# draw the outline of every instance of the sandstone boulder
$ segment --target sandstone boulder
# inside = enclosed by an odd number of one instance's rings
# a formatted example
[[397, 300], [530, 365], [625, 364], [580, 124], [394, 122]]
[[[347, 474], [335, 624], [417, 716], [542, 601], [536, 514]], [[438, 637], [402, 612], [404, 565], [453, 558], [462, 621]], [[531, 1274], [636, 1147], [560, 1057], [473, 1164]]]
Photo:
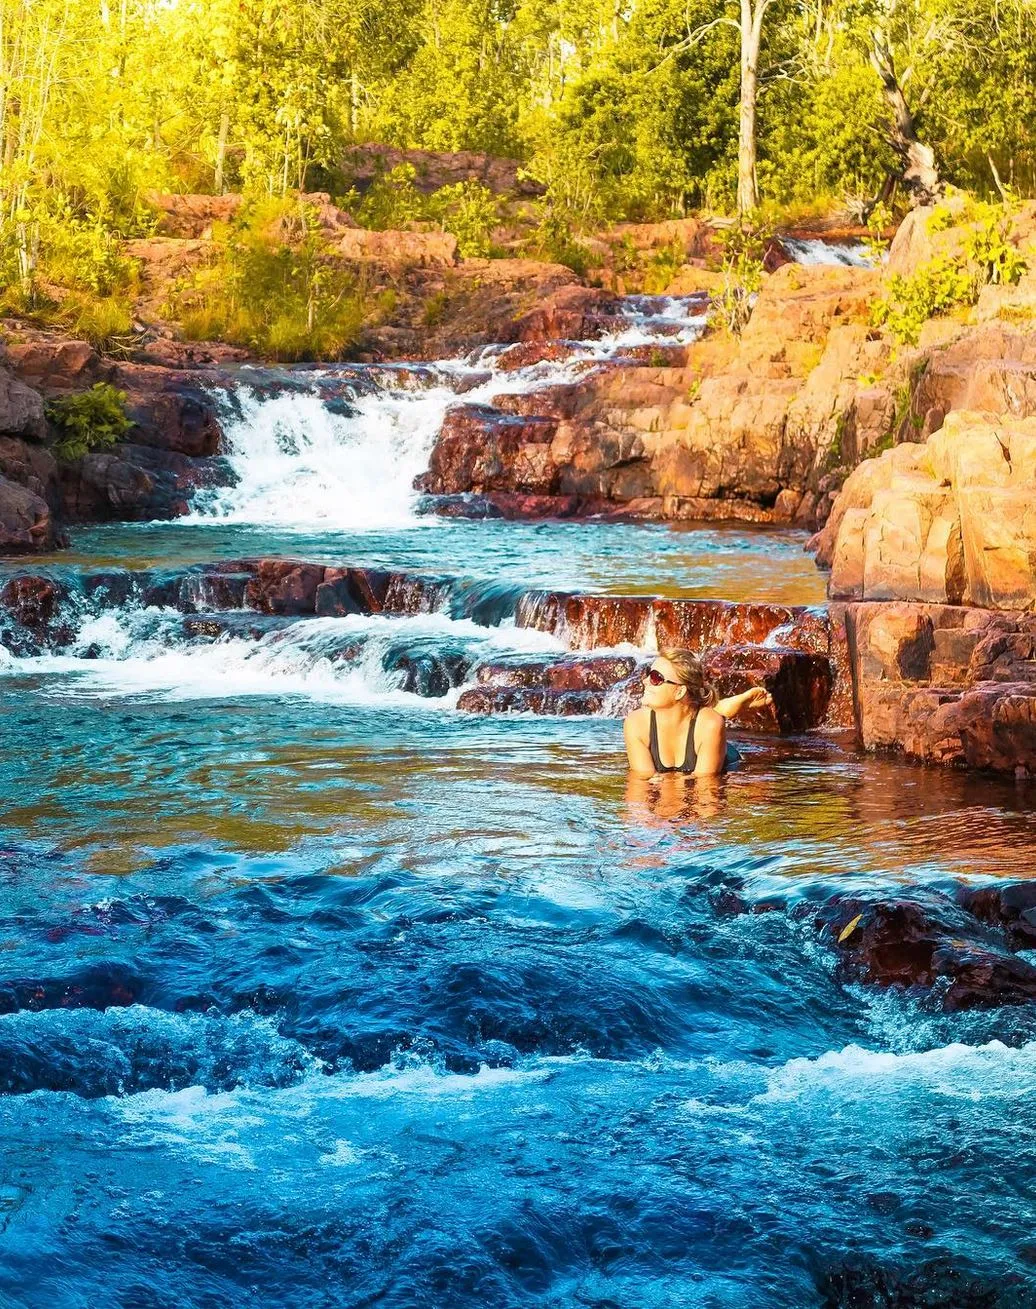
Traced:
[[968, 412], [955, 412], [923, 446], [902, 445], [859, 467], [847, 481], [818, 545], [819, 561], [832, 560], [830, 592], [833, 598], [904, 599], [1011, 609], [1032, 609], [1036, 603], [1036, 419], [996, 419]]
[[64, 540], [55, 529], [50, 507], [45, 499], [26, 488], [0, 476], [0, 554], [15, 555], [52, 550]]

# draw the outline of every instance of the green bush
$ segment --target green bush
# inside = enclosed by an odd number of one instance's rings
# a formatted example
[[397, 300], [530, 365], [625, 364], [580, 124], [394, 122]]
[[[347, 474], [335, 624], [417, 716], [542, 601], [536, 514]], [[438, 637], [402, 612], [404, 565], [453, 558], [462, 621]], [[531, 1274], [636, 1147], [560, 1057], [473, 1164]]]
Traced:
[[1026, 263], [1015, 246], [1010, 241], [1010, 219], [993, 213], [983, 218], [980, 226], [969, 233], [965, 243], [965, 258], [972, 264], [977, 265], [982, 283], [1012, 285], [1017, 283], [1026, 269]]
[[945, 257], [936, 257], [921, 265], [911, 275], [894, 275], [889, 279], [887, 295], [875, 303], [872, 310], [872, 322], [877, 326], [885, 326], [901, 343], [913, 345], [917, 344], [922, 326], [931, 318], [974, 303], [978, 289], [975, 278], [962, 260]]
[[174, 294], [166, 311], [179, 320], [186, 339], [198, 340], [218, 339], [249, 348], [268, 358], [290, 361], [340, 358], [358, 339], [371, 308], [377, 313], [385, 308], [384, 297], [371, 301], [361, 278], [326, 251], [308, 206], [288, 201], [264, 201], [250, 206], [225, 231], [214, 234], [216, 254], [212, 264]]
[[723, 284], [719, 294], [714, 297], [709, 314], [709, 324], [739, 336], [750, 318], [755, 296], [761, 287], [763, 270], [763, 256], [773, 234], [768, 230], [738, 224], [725, 237], [725, 252], [722, 266]]
[[88, 391], [53, 400], [46, 406], [46, 417], [60, 434], [53, 447], [55, 455], [63, 461], [75, 460], [94, 450], [110, 448], [130, 430], [132, 423], [125, 411], [126, 394], [106, 383], [97, 383]]
[[491, 235], [499, 220], [497, 199], [488, 188], [472, 180], [462, 182], [440, 188], [427, 199], [427, 212], [443, 229], [456, 237], [461, 257], [488, 257], [492, 252]]
[[426, 199], [415, 185], [416, 169], [411, 164], [401, 164], [387, 172], [377, 176], [362, 197], [355, 190], [342, 197], [340, 203], [360, 225], [371, 230], [401, 230], [426, 217]]

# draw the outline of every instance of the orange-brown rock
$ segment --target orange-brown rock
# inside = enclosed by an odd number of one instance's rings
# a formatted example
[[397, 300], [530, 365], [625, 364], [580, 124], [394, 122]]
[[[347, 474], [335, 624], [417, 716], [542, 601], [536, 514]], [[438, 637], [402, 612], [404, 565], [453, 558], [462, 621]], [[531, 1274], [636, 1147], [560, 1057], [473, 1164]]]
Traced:
[[847, 481], [819, 543], [819, 561], [832, 561], [830, 591], [833, 598], [906, 599], [1011, 609], [1032, 609], [1036, 603], [1036, 418], [1019, 420], [955, 411], [924, 445], [901, 445], [860, 466]]
[[571, 284], [549, 294], [515, 322], [515, 334], [520, 342], [533, 342], [553, 340], [583, 340], [599, 336], [604, 329], [613, 325], [614, 319], [611, 309], [615, 297], [600, 289]]
[[451, 233], [441, 232], [372, 231], [358, 227], [344, 230], [338, 235], [335, 245], [337, 251], [344, 259], [391, 265], [406, 265], [416, 267], [451, 266], [457, 262], [457, 240]]
[[520, 161], [469, 151], [440, 152], [428, 150], [406, 149], [380, 144], [367, 144], [349, 148], [342, 156], [342, 168], [352, 184], [363, 192], [377, 178], [402, 165], [410, 165], [414, 171], [414, 184], [420, 191], [429, 192], [465, 181], [477, 181], [496, 194], [512, 193], [534, 195], [541, 193], [543, 188], [531, 180], [519, 176]]
[[25, 487], [0, 476], [0, 555], [26, 554], [54, 549], [61, 537], [56, 533], [50, 507], [42, 497]]
[[219, 195], [191, 194], [174, 194], [152, 191], [146, 193], [145, 198], [148, 204], [158, 212], [157, 233], [162, 236], [180, 238], [202, 238], [211, 236], [213, 224], [219, 222], [229, 222], [243, 205], [243, 196], [236, 194]]
[[833, 607], [832, 620], [844, 633], [851, 668], [855, 715], [864, 748], [897, 750], [922, 761], [1029, 775], [1036, 773], [1036, 616], [969, 607], [896, 602], [866, 602]]

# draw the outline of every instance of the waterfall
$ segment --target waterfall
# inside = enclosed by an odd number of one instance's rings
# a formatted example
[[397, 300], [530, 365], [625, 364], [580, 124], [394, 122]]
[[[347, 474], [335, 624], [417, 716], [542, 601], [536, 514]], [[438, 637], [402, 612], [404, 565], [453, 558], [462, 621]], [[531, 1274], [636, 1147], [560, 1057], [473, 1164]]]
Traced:
[[332, 407], [318, 391], [285, 390], [272, 396], [246, 385], [222, 401], [222, 421], [235, 485], [198, 491], [191, 515], [177, 521], [188, 524], [219, 522], [305, 529], [323, 528], [356, 531], [412, 526], [416, 523], [414, 479], [424, 468], [448, 406], [457, 399], [452, 388], [440, 383], [423, 390], [379, 387], [350, 401], [347, 413]]

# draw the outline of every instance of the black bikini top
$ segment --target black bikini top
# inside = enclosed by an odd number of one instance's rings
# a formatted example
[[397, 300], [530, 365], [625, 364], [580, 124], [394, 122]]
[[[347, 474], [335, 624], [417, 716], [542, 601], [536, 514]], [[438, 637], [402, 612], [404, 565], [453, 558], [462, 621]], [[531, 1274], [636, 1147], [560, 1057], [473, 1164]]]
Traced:
[[[697, 714], [689, 726], [684, 759], [682, 765], [666, 766], [661, 763], [658, 746], [657, 721], [655, 711], [650, 711], [650, 724], [649, 747], [653, 764], [658, 773], [680, 772], [689, 773], [694, 771], [697, 763], [697, 755], [694, 739], [697, 720]], [[726, 748], [726, 757], [721, 771], [725, 772], [740, 761], [741, 756], [735, 747], [728, 741]]]

